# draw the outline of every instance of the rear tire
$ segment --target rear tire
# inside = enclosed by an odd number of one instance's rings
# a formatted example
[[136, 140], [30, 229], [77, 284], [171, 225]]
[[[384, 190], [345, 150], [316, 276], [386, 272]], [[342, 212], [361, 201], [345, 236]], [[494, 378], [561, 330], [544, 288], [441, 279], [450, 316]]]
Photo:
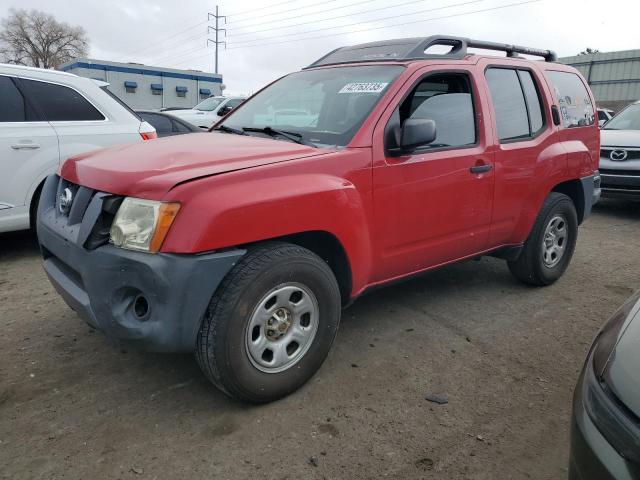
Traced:
[[331, 270], [323, 260], [307, 249], [292, 244], [272, 242], [260, 245], [249, 251], [229, 273], [213, 296], [207, 310], [197, 339], [196, 358], [203, 372], [211, 382], [232, 398], [253, 403], [263, 403], [279, 399], [298, 389], [315, 374], [327, 356], [336, 334], [341, 314], [341, 299], [337, 282]]
[[546, 199], [541, 209], [531, 232], [525, 243], [520, 256], [514, 261], [509, 261], [508, 265], [511, 272], [516, 278], [525, 283], [537, 286], [543, 286], [552, 284], [563, 275], [571, 260], [575, 247], [577, 238], [578, 224], [576, 209], [571, 199], [563, 194], [552, 191]]

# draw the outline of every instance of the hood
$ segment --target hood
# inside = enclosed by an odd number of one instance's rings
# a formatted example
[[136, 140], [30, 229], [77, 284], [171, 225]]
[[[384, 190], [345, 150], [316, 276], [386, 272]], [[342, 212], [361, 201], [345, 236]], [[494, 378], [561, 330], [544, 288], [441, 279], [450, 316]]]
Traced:
[[151, 199], [159, 199], [177, 184], [197, 178], [328, 153], [330, 150], [311, 147], [290, 142], [265, 138], [213, 132], [203, 132], [146, 141], [130, 145], [114, 147], [88, 153], [71, 158], [64, 163], [61, 169], [61, 176], [74, 183], [105, 192]]
[[601, 129], [601, 147], [635, 147], [640, 148], [640, 130], [611, 130]]
[[640, 296], [636, 294], [638, 298], [635, 305], [630, 311], [626, 326], [610, 358], [605, 374], [605, 380], [607, 384], [616, 394], [620, 401], [624, 404], [638, 416], [640, 416]]

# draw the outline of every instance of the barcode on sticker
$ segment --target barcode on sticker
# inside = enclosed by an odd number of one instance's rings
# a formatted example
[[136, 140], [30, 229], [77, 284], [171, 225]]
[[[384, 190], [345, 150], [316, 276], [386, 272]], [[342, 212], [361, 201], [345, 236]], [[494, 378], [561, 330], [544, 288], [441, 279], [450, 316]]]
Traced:
[[349, 83], [342, 87], [342, 89], [337, 93], [379, 93], [383, 91], [388, 84], [389, 83], [371, 82], [362, 82], [358, 83]]

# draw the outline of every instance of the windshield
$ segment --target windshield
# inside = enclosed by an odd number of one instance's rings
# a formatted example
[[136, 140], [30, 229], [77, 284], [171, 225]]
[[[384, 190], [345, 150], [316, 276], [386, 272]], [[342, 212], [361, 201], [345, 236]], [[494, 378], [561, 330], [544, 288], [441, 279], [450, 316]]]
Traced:
[[215, 109], [225, 99], [222, 97], [209, 97], [196, 105], [193, 109], [204, 111], [211, 111]]
[[609, 130], [640, 130], [640, 104], [632, 104], [615, 116], [605, 124], [604, 129]]
[[251, 129], [250, 134], [262, 134], [254, 130], [269, 127], [298, 135], [301, 141], [316, 145], [346, 146], [384, 93], [402, 70], [402, 66], [381, 65], [379, 66], [355, 66], [302, 71], [286, 76], [252, 97], [236, 110], [223, 122], [224, 126], [238, 130]]

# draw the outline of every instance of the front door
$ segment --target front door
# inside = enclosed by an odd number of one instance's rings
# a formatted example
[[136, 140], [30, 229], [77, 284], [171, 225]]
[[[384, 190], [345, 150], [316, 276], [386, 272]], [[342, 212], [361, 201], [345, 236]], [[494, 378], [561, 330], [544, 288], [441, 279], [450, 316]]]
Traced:
[[[393, 111], [374, 133], [374, 160], [373, 177], [377, 268], [374, 280], [382, 281], [476, 254], [486, 248], [490, 229], [493, 201], [494, 180], [492, 152], [487, 151], [485, 125], [482, 112], [487, 107], [481, 102], [477, 85], [470, 70], [441, 71], [431, 67], [417, 73], [407, 94], [398, 99]], [[435, 122], [437, 135], [434, 142], [409, 152], [395, 149], [399, 136], [389, 135], [389, 126], [395, 122], [402, 126], [407, 119], [430, 119]]]

